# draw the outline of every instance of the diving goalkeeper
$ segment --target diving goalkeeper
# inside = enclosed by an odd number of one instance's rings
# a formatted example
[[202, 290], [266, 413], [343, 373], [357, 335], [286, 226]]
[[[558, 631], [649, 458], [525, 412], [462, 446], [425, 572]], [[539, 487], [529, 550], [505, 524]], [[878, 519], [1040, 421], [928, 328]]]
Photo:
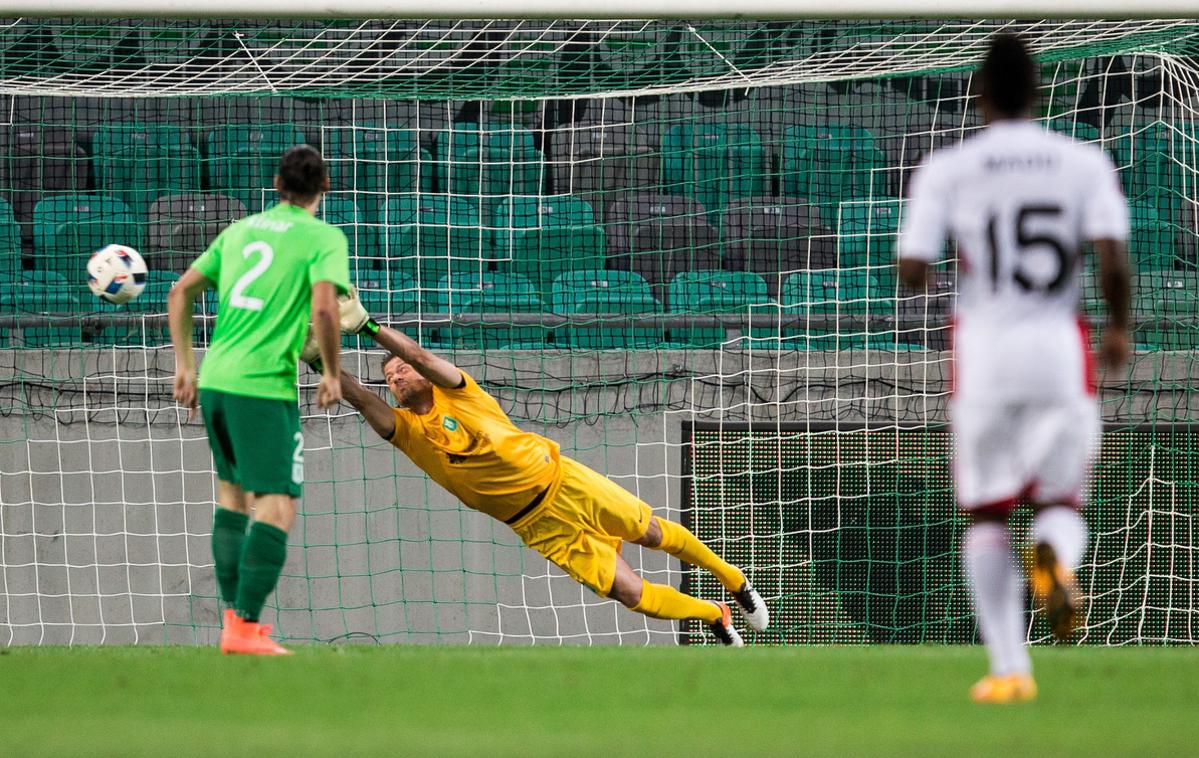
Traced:
[[[600, 596], [615, 599], [634, 611], [658, 619], [701, 619], [723, 645], [742, 646], [742, 638], [732, 624], [729, 606], [723, 602], [697, 599], [666, 585], [650, 583], [638, 576], [620, 554], [623, 541], [662, 551], [711, 572], [731, 594], [751, 628], [763, 631], [768, 625], [768, 608], [740, 570], [720, 558], [683, 526], [653, 515], [650, 506], [602, 475], [560, 453], [557, 442], [517, 428], [500, 407], [469, 375], [399, 332], [373, 322], [353, 293], [341, 301], [341, 325], [344, 332], [368, 334], [389, 354], [383, 365], [384, 377], [398, 407], [394, 408], [348, 373], [340, 372], [343, 396], [381, 437], [402, 451], [431, 478], [467, 505], [505, 523], [529, 546]], [[320, 356], [311, 336], [301, 357], [318, 369]]]

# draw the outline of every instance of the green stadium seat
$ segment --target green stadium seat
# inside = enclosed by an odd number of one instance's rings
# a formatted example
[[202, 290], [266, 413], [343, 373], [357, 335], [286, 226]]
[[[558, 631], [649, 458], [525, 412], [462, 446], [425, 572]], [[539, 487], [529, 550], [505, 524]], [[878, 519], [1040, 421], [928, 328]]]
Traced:
[[595, 223], [591, 207], [580, 199], [569, 196], [538, 197], [518, 196], [502, 200], [494, 220], [493, 240], [497, 259], [508, 261], [507, 266], [512, 271], [527, 276], [546, 298], [550, 295], [553, 281], [562, 274], [573, 270], [603, 268], [605, 236], [603, 228]]
[[322, 131], [322, 147], [330, 175], [332, 192], [352, 194], [366, 223], [378, 223], [386, 199], [391, 196], [422, 191], [422, 172], [429, 174], [427, 181], [431, 181], [433, 165], [426, 152], [420, 149], [416, 132], [408, 129], [386, 129], [370, 124], [359, 124], [354, 126], [330, 127]]
[[141, 249], [143, 224], [120, 199], [98, 195], [63, 195], [40, 201], [34, 209], [33, 221], [35, 268], [65, 273], [68, 277], [82, 278], [87, 261], [95, 251], [109, 244], [122, 244]]
[[1150, 271], [1169, 269], [1175, 265], [1176, 259], [1175, 245], [1176, 227], [1160, 216], [1158, 207], [1150, 202], [1142, 201], [1130, 204], [1130, 215], [1131, 237], [1129, 241], [1129, 252], [1136, 269]]
[[1135, 342], [1151, 344], [1162, 350], [1199, 350], [1199, 273], [1192, 271], [1161, 270], [1142, 272], [1136, 277], [1134, 285], [1134, 321], [1141, 322], [1134, 335]]
[[1197, 135], [1188, 133], [1189, 127], [1172, 126], [1157, 120], [1144, 128], [1121, 134], [1111, 141], [1113, 158], [1120, 171], [1124, 189], [1131, 203], [1149, 205], [1156, 209], [1159, 219], [1166, 222], [1174, 221], [1188, 204], [1187, 195], [1194, 195], [1194, 179], [1186, 174], [1184, 156], [1192, 152]]
[[273, 178], [277, 172], [280, 158], [286, 150], [305, 141], [304, 136], [294, 125], [278, 124], [258, 125], [229, 125], [217, 127], [208, 135], [206, 161], [208, 181], [213, 190], [234, 196], [243, 202], [251, 213], [257, 213], [274, 204], [276, 196], [273, 186]]
[[[0, 287], [0, 314], [8, 315], [29, 316], [52, 314], [70, 316], [80, 312], [81, 307], [78, 295], [78, 286], [72, 286], [67, 278], [55, 272], [39, 271], [27, 271], [19, 277], [5, 278]], [[41, 323], [28, 323], [10, 332], [10, 338], [18, 336], [24, 346], [30, 348], [60, 347], [80, 344], [82, 340], [81, 322], [75, 321], [69, 324], [61, 323], [51, 326]]]
[[352, 258], [378, 259], [380, 255], [378, 244], [378, 225], [367, 223], [352, 195], [345, 193], [330, 192], [324, 196], [316, 214], [321, 219], [340, 228], [346, 234], [349, 253]]
[[441, 278], [451, 273], [480, 273], [489, 269], [493, 262], [489, 240], [485, 239], [476, 211], [471, 204], [459, 198], [443, 195], [422, 195], [392, 198], [385, 207], [386, 252], [392, 269], [413, 276], [422, 291], [433, 290]]
[[[384, 324], [396, 319], [415, 317], [421, 311], [419, 294], [414, 281], [403, 273], [390, 273], [364, 265], [355, 266], [352, 259], [351, 264], [351, 280], [358, 288], [360, 300], [370, 314]], [[353, 335], [343, 335], [342, 346], [351, 349], [374, 349], [373, 339]], [[397, 329], [420, 342], [424, 336], [417, 327], [405, 326]]]
[[[558, 277], [552, 285], [551, 306], [553, 312], [561, 314], [595, 313], [600, 314], [648, 314], [661, 312], [661, 305], [652, 295], [649, 284], [641, 276], [629, 271], [592, 270], [568, 272]], [[593, 324], [560, 328], [554, 336], [557, 345], [591, 350], [610, 349], [651, 348], [663, 341], [661, 331], [653, 329], [610, 325], [600, 322]]]
[[889, 269], [896, 265], [895, 249], [899, 226], [901, 201], [893, 199], [866, 200], [840, 203], [837, 224], [838, 258], [839, 266], [843, 268], [868, 268], [872, 272], [876, 269], [885, 267]]
[[662, 140], [662, 193], [692, 197], [711, 212], [724, 208], [732, 198], [760, 195], [769, 190], [769, 175], [765, 151], [757, 133], [747, 126], [736, 124], [676, 124], [668, 129]]
[[508, 125], [485, 126], [473, 123], [461, 123], [439, 136], [436, 157], [440, 191], [467, 198], [477, 204], [482, 220], [488, 223], [495, 206], [489, 199], [515, 195], [540, 195], [544, 176], [544, 161], [542, 155], [535, 147], [532, 131]]
[[201, 186], [201, 165], [199, 153], [190, 143], [181, 127], [162, 125], [137, 125], [133, 126], [103, 126], [92, 133], [92, 149], [97, 189], [120, 198], [137, 213], [145, 214], [154, 200], [162, 195], [198, 191]]
[[22, 266], [21, 253], [22, 255], [21, 234], [20, 227], [16, 222], [11, 205], [4, 199], [0, 197], [0, 276], [8, 274], [15, 274], [21, 270]]
[[[532, 282], [524, 275], [496, 272], [448, 275], [440, 281], [434, 297], [434, 311], [441, 313], [505, 313], [537, 314], [545, 312], [545, 306]], [[489, 325], [455, 325], [438, 336], [443, 342], [447, 340], [457, 347], [476, 349], [511, 348], [515, 347], [540, 348], [545, 346], [546, 330], [543, 326], [507, 324]]]
[[[816, 204], [833, 206], [842, 201], [879, 194], [885, 186], [874, 187], [873, 171], [883, 167], [885, 162], [871, 132], [863, 128], [845, 125], [827, 125], [823, 126], [796, 126], [785, 129], [781, 165], [783, 194], [807, 199]], [[878, 181], [885, 183], [881, 176]]]
[[[678, 314], [710, 314], [733, 313], [748, 315], [753, 305], [770, 302], [766, 280], [754, 273], [709, 270], [678, 273], [669, 286], [668, 303], [670, 312]], [[727, 329], [721, 328], [686, 328], [671, 328], [670, 334], [671, 342], [690, 347], [717, 348], [727, 340]], [[749, 333], [743, 327], [742, 332]]]
[[1065, 117], [1058, 117], [1049, 120], [1046, 124], [1048, 129], [1079, 141], [1091, 143], [1098, 143], [1102, 141], [1102, 134], [1098, 128], [1089, 123]]

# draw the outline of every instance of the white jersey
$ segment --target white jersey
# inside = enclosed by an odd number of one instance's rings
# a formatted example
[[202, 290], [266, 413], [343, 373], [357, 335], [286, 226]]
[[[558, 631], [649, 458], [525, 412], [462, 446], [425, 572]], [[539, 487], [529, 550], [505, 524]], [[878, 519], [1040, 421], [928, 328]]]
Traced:
[[1029, 120], [998, 121], [955, 148], [936, 151], [915, 174], [900, 239], [899, 256], [932, 262], [938, 258], [948, 235], [958, 242], [958, 297], [954, 331], [955, 391], [959, 400], [987, 401], [1074, 397], [1092, 390], [1085, 326], [1078, 317], [1082, 242], [1099, 239], [1128, 239], [1128, 212], [1113, 163], [1101, 150], [1046, 130]]

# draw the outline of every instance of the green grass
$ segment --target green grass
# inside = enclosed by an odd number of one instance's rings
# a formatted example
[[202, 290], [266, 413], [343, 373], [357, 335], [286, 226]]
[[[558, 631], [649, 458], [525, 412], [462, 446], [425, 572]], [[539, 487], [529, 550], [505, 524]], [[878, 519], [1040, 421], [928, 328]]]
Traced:
[[982, 649], [958, 647], [751, 648], [739, 651], [710, 648], [456, 648], [450, 647], [302, 647], [292, 659], [223, 658], [210, 648], [12, 648], [0, 651], [0, 756], [345, 756], [560, 755], [564, 756], [787, 755], [919, 755], [1002, 756], [1195, 755], [1199, 747], [1199, 648], [1051, 648], [1033, 652], [1042, 694], [1036, 704], [980, 707], [966, 701], [966, 688], [985, 669]]

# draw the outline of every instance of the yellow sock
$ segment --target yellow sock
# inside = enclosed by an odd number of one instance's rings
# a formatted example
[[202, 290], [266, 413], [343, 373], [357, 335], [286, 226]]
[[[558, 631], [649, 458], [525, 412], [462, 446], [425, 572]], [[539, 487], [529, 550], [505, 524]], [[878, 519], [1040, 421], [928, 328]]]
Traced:
[[659, 548], [685, 562], [705, 569], [712, 573], [728, 591], [739, 591], [746, 579], [740, 570], [720, 558], [686, 528], [676, 523], [655, 517], [662, 532], [662, 539]]
[[722, 612], [715, 604], [686, 595], [668, 585], [653, 584], [642, 579], [642, 591], [641, 600], [633, 610], [653, 618], [662, 619], [700, 619], [709, 624], [715, 623], [721, 618]]

